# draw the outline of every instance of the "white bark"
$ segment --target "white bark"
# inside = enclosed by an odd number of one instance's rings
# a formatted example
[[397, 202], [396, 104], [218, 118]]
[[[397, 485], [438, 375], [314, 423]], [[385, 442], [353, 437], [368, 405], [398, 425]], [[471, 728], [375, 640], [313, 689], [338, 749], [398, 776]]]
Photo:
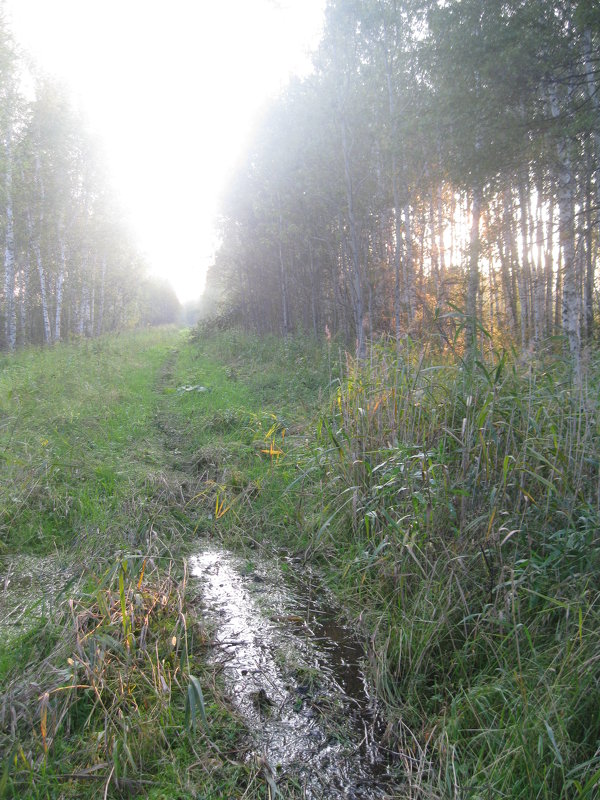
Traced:
[[350, 157], [347, 136], [347, 128], [345, 119], [341, 119], [342, 146], [344, 166], [347, 208], [350, 237], [351, 264], [352, 270], [351, 291], [357, 342], [357, 358], [362, 359], [366, 358], [366, 346], [363, 327], [364, 305], [356, 225], [354, 213], [354, 198], [350, 164]]
[[12, 194], [12, 154], [10, 145], [8, 141], [6, 147], [7, 170], [5, 187], [6, 195], [6, 205], [5, 212], [6, 218], [4, 262], [5, 331], [6, 347], [13, 352], [16, 347], [16, 318], [15, 295], [15, 251]]
[[584, 60], [586, 76], [586, 85], [588, 97], [594, 111], [594, 120], [593, 133], [595, 149], [596, 165], [596, 194], [599, 207], [600, 205], [600, 178], [598, 174], [600, 169], [600, 98], [596, 83], [593, 59], [593, 51], [592, 34], [589, 27], [584, 30]]
[[[42, 310], [44, 334], [44, 344], [50, 344], [52, 340], [52, 334], [51, 329], [47, 295], [46, 279], [41, 251], [41, 247], [39, 237], [35, 235], [31, 213], [28, 207], [27, 212], [27, 216], [29, 240], [32, 244], [36, 261], [40, 285], [40, 293], [42, 305]], [[39, 154], [36, 154], [35, 163], [35, 183], [38, 190], [40, 210], [39, 221], [39, 229], [42, 229], [44, 213], [44, 184], [41, 176], [40, 161]]]
[[103, 256], [102, 263], [100, 294], [98, 314], [96, 318], [96, 329], [95, 331], [96, 335], [100, 335], [103, 330], [105, 298], [105, 287], [106, 269], [107, 265], [105, 256]]
[[528, 206], [528, 194], [522, 177], [520, 177], [518, 184], [520, 212], [521, 244], [521, 267], [518, 274], [519, 278], [521, 339], [521, 345], [524, 351], [529, 340], [530, 308], [530, 276], [529, 253]]
[[479, 265], [480, 243], [480, 222], [482, 202], [482, 189], [476, 185], [473, 189], [472, 206], [472, 219], [470, 235], [469, 270], [467, 288], [466, 311], [466, 345], [467, 357], [474, 358], [476, 353], [477, 337], [477, 303], [479, 291]]
[[58, 342], [61, 338], [61, 322], [63, 295], [63, 291], [66, 268], [66, 253], [63, 239], [59, 231], [59, 241], [60, 255], [59, 268], [56, 281], [55, 301], [56, 300], [54, 337], [54, 341]]
[[[581, 376], [581, 347], [579, 309], [577, 286], [577, 268], [575, 255], [575, 214], [574, 205], [575, 183], [569, 150], [569, 143], [566, 136], [560, 135], [557, 141], [558, 166], [557, 173], [560, 241], [562, 257], [562, 326], [568, 341], [574, 369], [575, 380], [579, 383]], [[552, 84], [549, 89], [550, 107], [553, 118], [558, 119], [561, 114], [556, 85]]]
[[283, 252], [283, 218], [281, 204], [281, 199], [278, 193], [277, 199], [278, 205], [278, 250], [280, 278], [280, 286], [282, 309], [282, 325], [284, 338], [288, 336], [289, 330], [289, 322], [288, 307], [287, 290], [286, 273]]

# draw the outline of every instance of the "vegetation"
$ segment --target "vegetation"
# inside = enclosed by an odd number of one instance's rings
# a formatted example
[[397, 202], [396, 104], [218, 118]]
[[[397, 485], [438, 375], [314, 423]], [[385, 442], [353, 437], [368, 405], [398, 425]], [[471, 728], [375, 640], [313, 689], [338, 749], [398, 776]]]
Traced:
[[[597, 420], [598, 364], [590, 363], [586, 389], [574, 386], [569, 362], [546, 352], [534, 363], [523, 364], [505, 354], [486, 364], [438, 363], [423, 349], [408, 345], [399, 356], [394, 342], [372, 344], [364, 361], [352, 361], [334, 345], [315, 350], [309, 362], [329, 370], [332, 390], [309, 437], [289, 437], [269, 482], [286, 480], [285, 493], [267, 497], [267, 512], [254, 503], [237, 524], [261, 528], [319, 563], [330, 585], [369, 638], [370, 669], [388, 713], [388, 735], [406, 755], [407, 780], [415, 796], [422, 796], [595, 797], [600, 786], [598, 635], [600, 620], [596, 579], [600, 550], [599, 428]], [[289, 382], [302, 381], [297, 339], [266, 352], [265, 341], [230, 332], [199, 341], [233, 366], [237, 379], [254, 380], [258, 364], [287, 368]], [[298, 466], [291, 482], [286, 472], [290, 459]]]
[[[208, 667], [205, 656], [210, 638], [188, 588], [184, 558], [200, 527], [208, 525], [219, 483], [207, 481], [207, 469], [222, 473], [221, 457], [246, 428], [247, 450], [255, 458], [254, 436], [260, 434], [263, 417], [249, 407], [237, 413], [230, 410], [236, 386], [222, 396], [225, 370], [188, 348], [176, 359], [182, 334], [161, 330], [57, 347], [47, 351], [28, 351], [4, 359], [1, 384], [3, 481], [1, 498], [0, 557], [5, 590], [1, 601], [6, 611], [0, 662], [3, 701], [0, 713], [0, 796], [25, 798], [125, 796], [136, 790], [150, 797], [221, 797], [247, 790], [247, 797], [260, 795], [264, 782], [259, 764], [244, 763], [245, 729], [223, 695], [217, 667]], [[212, 390], [206, 395], [181, 388], [203, 379]], [[40, 585], [26, 574], [34, 557]], [[202, 416], [206, 417], [208, 435], [203, 434]], [[227, 430], [221, 441], [221, 421]]]
[[[220, 310], [187, 335], [166, 329], [86, 338], [134, 321], [165, 322], [177, 309], [165, 286], [141, 286], [138, 258], [121, 236], [87, 143], [55, 88], [41, 81], [31, 104], [19, 97], [11, 45], [5, 35], [0, 43], [4, 146], [4, 287], [0, 305], [4, 351], [35, 341], [56, 347], [5, 353], [0, 364], [0, 553], [7, 613], [0, 654], [0, 797], [264, 797], [276, 794], [270, 765], [247, 758], [250, 740], [210, 657], [211, 635], [187, 575], [186, 558], [203, 536], [233, 547], [286, 551], [318, 570], [366, 641], [367, 670], [385, 714], [383, 741], [405, 764], [404, 797], [593, 800], [600, 791], [600, 446], [597, 271], [600, 123], [597, 80], [600, 19], [594, 2], [331, 0], [314, 75], [289, 87], [268, 111], [224, 201], [222, 241], [203, 305]], [[24, 574], [27, 558], [43, 585]]]
[[364, 358], [367, 338], [383, 333], [438, 342], [441, 349], [452, 346], [459, 328], [465, 332], [459, 344], [473, 352], [481, 347], [476, 320], [496, 339], [518, 341], [523, 350], [563, 332], [578, 372], [581, 343], [592, 340], [597, 313], [599, 114], [598, 71], [599, 15], [597, 4], [584, 0], [576, 2], [449, 0], [333, 0], [328, 3], [325, 29], [312, 76], [292, 83], [268, 109], [232, 181], [223, 205], [223, 242], [207, 284], [232, 319], [256, 332], [310, 331], [322, 338], [326, 327]]
[[[594, 798], [600, 778], [597, 572], [600, 552], [597, 398], [600, 370], [591, 362], [585, 389], [572, 384], [569, 364], [549, 354], [524, 365], [506, 355], [487, 365], [437, 364], [425, 350], [381, 342], [370, 345], [366, 361], [354, 362], [335, 343], [260, 338], [234, 330], [212, 333], [203, 328], [186, 344], [178, 333], [142, 333], [8, 358], [3, 369], [4, 457], [2, 560], [12, 579], [18, 581], [18, 553], [43, 555], [57, 549], [70, 568], [55, 576], [57, 597], [43, 607], [33, 590], [23, 634], [13, 633], [2, 654], [4, 795], [30, 797], [94, 796], [100, 786], [115, 798], [136, 790], [154, 796], [264, 795], [267, 786], [260, 765], [244, 761], [245, 728], [230, 707], [214, 666], [206, 659], [210, 636], [192, 599], [183, 561], [198, 536], [218, 537], [232, 546], [290, 548], [315, 564], [369, 641], [369, 670], [387, 714], [387, 741], [404, 754], [408, 795], [480, 797], [490, 791], [512, 797]], [[53, 380], [56, 369], [65, 376], [64, 393]], [[66, 397], [73, 413], [65, 419]]]
[[110, 188], [99, 144], [89, 130], [63, 87], [41, 75], [18, 58], [16, 48], [0, 14], [0, 231], [4, 259], [0, 268], [0, 349], [10, 350], [30, 344], [50, 344], [73, 336], [88, 337], [138, 324], [162, 324], [176, 321], [180, 308], [173, 290], [148, 277], [144, 261], [123, 221], [124, 216]]
[[596, 668], [599, 596], [594, 587], [600, 553], [597, 406], [597, 365], [585, 399], [570, 384], [568, 363], [553, 359], [526, 369], [502, 358], [487, 368], [481, 363], [471, 370], [431, 365], [421, 352], [405, 352], [399, 360], [388, 346], [373, 349], [368, 367], [353, 367], [341, 385], [320, 427], [312, 463], [319, 467], [327, 505], [309, 547], [322, 553], [334, 569], [333, 585], [342, 584], [374, 638], [372, 660], [382, 694], [401, 733], [410, 730], [407, 746], [420, 764], [426, 753], [441, 795], [528, 797], [592, 797], [600, 779], [599, 674]]
[[[286, 490], [294, 536], [309, 558], [317, 559], [370, 637], [370, 662], [396, 738], [405, 753], [411, 788], [438, 796], [593, 797], [600, 785], [597, 567], [599, 510], [598, 371], [595, 343], [598, 309], [598, 46], [600, 31], [597, 3], [531, 2], [331, 0], [313, 75], [291, 84], [265, 113], [223, 203], [223, 241], [207, 289], [221, 305], [211, 329], [236, 325], [262, 335], [312, 332], [339, 366], [311, 445], [295, 454], [301, 471]], [[339, 344], [354, 355], [336, 356]]]

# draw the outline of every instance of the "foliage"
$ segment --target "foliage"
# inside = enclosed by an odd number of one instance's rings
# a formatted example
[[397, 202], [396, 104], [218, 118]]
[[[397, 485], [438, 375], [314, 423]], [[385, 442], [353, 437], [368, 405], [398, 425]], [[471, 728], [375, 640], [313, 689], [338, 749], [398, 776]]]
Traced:
[[[506, 352], [471, 364], [445, 358], [407, 341], [399, 354], [395, 343], [373, 342], [364, 361], [355, 361], [332, 345], [320, 356], [334, 369], [320, 374], [329, 385], [316, 426], [285, 438], [284, 454], [262, 480], [259, 493], [218, 522], [244, 546], [260, 531], [304, 553], [305, 559], [317, 564], [369, 641], [368, 666], [387, 716], [387, 741], [404, 754], [409, 796], [482, 797], [490, 793], [519, 798], [594, 797], [600, 772], [598, 706], [598, 632], [600, 622], [596, 576], [600, 559], [598, 362], [589, 362], [587, 386], [575, 386], [569, 363], [549, 351], [525, 362]], [[225, 362], [231, 379], [244, 392], [267, 362], [279, 373], [293, 370], [285, 342], [257, 339], [233, 330], [198, 337], [198, 347]], [[303, 379], [297, 366], [287, 380], [298, 389]]]
[[[294, 382], [290, 378], [284, 345], [277, 339], [258, 345], [243, 333], [231, 333], [210, 353], [202, 354], [177, 331], [164, 329], [101, 338], [44, 350], [27, 350], [3, 358], [0, 396], [3, 412], [2, 574], [8, 588], [0, 600], [5, 610], [0, 663], [3, 702], [0, 711], [0, 787], [6, 797], [117, 797], [136, 791], [155, 797], [265, 796], [262, 765], [245, 760], [247, 731], [223, 694], [218, 665], [208, 665], [211, 635], [202, 625], [195, 591], [189, 589], [183, 560], [201, 533], [242, 539], [249, 507], [267, 523], [270, 510], [297, 467], [284, 461], [299, 418]], [[316, 347], [299, 341], [289, 348], [304, 387], [301, 399], [308, 400], [323, 376], [324, 359], [310, 367]], [[31, 561], [39, 567], [36, 579], [21, 572]], [[272, 532], [286, 524], [283, 516], [272, 521]], [[204, 386], [205, 392], [178, 391], [185, 386]], [[288, 395], [287, 405], [277, 402], [282, 388]], [[252, 350], [256, 349], [256, 370], [249, 369]], [[224, 354], [234, 358], [227, 367]]]
[[454, 341], [456, 309], [470, 318], [458, 343], [479, 351], [482, 346], [471, 336], [475, 318], [494, 336], [533, 347], [559, 332], [565, 333], [578, 372], [581, 340], [591, 339], [598, 314], [597, 291], [600, 112], [597, 60], [599, 26], [588, 2], [446, 1], [330, 0], [313, 75], [290, 84], [266, 110], [233, 177], [222, 207], [222, 243], [206, 285], [232, 323], [260, 333], [310, 332], [319, 339], [332, 332], [363, 357], [364, 338], [384, 334], [430, 340], [434, 334], [445, 347]]
[[[314, 455], [306, 466], [307, 482], [315, 486], [315, 504], [325, 501], [320, 521], [308, 543], [309, 551], [327, 560], [333, 586], [340, 584], [374, 638], [371, 662], [382, 696], [411, 754], [420, 760], [427, 751], [431, 768], [429, 779], [444, 793], [476, 798], [491, 793], [513, 797], [587, 797], [595, 793], [600, 768], [598, 706], [598, 658], [599, 596], [594, 584], [600, 560], [599, 430], [597, 420], [598, 364], [591, 369], [589, 386], [582, 392], [571, 384], [568, 364], [550, 357], [523, 367], [505, 354], [488, 364], [442, 366], [431, 362], [424, 351], [407, 349], [399, 356], [386, 345], [373, 346], [369, 365], [352, 363], [318, 429]], [[405, 726], [413, 732], [406, 742]]]
[[[139, 322], [154, 321], [157, 315], [149, 296], [152, 285], [144, 284], [145, 264], [123, 220], [124, 216], [109, 186], [100, 146], [62, 86], [39, 74], [20, 57], [0, 15], [0, 201], [2, 205], [2, 290], [0, 294], [0, 349], [11, 350], [31, 344], [48, 344], [74, 337], [92, 338], [100, 334], [129, 327]], [[164, 307], [159, 322], [165, 322]], [[163, 290], [163, 307], [168, 293]]]
[[[386, 716], [385, 741], [404, 758], [407, 796], [592, 798], [598, 790], [599, 614], [597, 583], [600, 549], [598, 388], [600, 365], [590, 358], [585, 385], [574, 385], [569, 362], [548, 351], [526, 360], [496, 352], [484, 361], [463, 362], [411, 342], [372, 341], [365, 359], [357, 362], [333, 341], [322, 345], [308, 338], [255, 337], [236, 328], [216, 333], [198, 327], [189, 345], [175, 332], [147, 332], [4, 358], [2, 378], [6, 488], [3, 503], [13, 503], [14, 525], [3, 526], [4, 552], [49, 552], [54, 541], [74, 565], [62, 594], [1, 652], [3, 793], [26, 797], [93, 796], [100, 785], [112, 797], [136, 790], [151, 796], [260, 796], [266, 789], [258, 767], [241, 760], [244, 731], [223, 696], [218, 677], [204, 658], [211, 633], [194, 623], [182, 557], [201, 533], [241, 547], [291, 547], [318, 568], [366, 636], [368, 669]], [[42, 475], [46, 494], [61, 501], [45, 505], [33, 489]], [[28, 531], [44, 529], [51, 519], [52, 534], [30, 538]]]

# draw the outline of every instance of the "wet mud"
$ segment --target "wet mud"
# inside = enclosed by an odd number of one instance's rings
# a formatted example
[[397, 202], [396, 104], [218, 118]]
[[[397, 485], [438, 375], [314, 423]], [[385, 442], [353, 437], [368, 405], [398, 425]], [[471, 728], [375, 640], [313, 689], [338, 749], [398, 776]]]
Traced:
[[331, 800], [344, 798], [361, 800], [393, 797], [393, 758], [379, 746], [380, 720], [364, 674], [365, 651], [349, 629], [341, 624], [330, 599], [313, 580], [292, 562], [249, 562], [215, 546], [207, 546], [190, 560], [191, 574], [198, 580], [203, 600], [203, 613], [215, 628], [215, 661], [221, 662], [230, 694], [252, 733], [254, 754], [263, 760], [278, 785], [296, 785], [306, 800]]

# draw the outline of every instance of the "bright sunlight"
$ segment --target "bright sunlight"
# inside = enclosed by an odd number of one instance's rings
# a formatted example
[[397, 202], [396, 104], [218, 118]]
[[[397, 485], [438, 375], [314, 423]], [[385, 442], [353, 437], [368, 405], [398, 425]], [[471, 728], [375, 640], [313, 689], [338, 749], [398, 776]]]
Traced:
[[322, 25], [324, 0], [238, 0], [224, 4], [177, 0], [167, 3], [162, 0], [52, 0], [6, 0], [7, 17], [18, 42], [42, 69], [61, 79], [75, 93], [88, 120], [104, 146], [114, 187], [128, 216], [128, 221], [155, 274], [170, 281], [182, 301], [197, 298], [203, 289], [206, 267], [212, 262], [217, 242], [215, 223], [219, 198], [256, 116], [267, 99], [282, 89], [292, 74], [305, 74], [310, 68], [309, 51], [316, 46]]

